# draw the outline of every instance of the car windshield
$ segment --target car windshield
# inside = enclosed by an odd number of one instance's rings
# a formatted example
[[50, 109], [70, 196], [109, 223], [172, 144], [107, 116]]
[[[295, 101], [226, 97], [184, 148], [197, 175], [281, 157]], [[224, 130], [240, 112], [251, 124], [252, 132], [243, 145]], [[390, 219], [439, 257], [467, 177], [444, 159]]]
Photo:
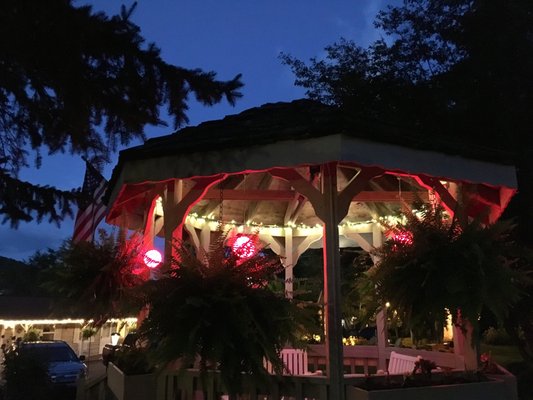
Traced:
[[61, 346], [29, 346], [24, 349], [24, 352], [28, 355], [44, 363], [58, 362], [73, 361], [77, 361], [78, 359], [74, 352], [70, 348]]

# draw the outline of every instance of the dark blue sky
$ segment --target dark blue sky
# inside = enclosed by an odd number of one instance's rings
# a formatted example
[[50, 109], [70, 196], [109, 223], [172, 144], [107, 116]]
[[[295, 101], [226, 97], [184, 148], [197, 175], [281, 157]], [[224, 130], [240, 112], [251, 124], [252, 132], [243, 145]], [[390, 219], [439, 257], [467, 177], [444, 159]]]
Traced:
[[[282, 65], [278, 58], [281, 51], [305, 60], [324, 55], [324, 47], [343, 37], [354, 40], [359, 44], [365, 46], [379, 37], [380, 33], [373, 28], [373, 20], [378, 10], [391, 1], [383, 0], [281, 0], [259, 1], [229, 0], [224, 1], [206, 0], [139, 0], [132, 20], [141, 27], [143, 36], [149, 41], [154, 42], [162, 49], [162, 56], [168, 62], [185, 67], [216, 71], [219, 79], [230, 79], [238, 73], [242, 73], [245, 86], [242, 91], [244, 96], [234, 108], [224, 103], [208, 108], [192, 104], [189, 115], [191, 125], [215, 119], [269, 102], [286, 101], [304, 97], [304, 90], [293, 85], [294, 77], [288, 67]], [[72, 235], [73, 221], [68, 219], [58, 228], [45, 222], [22, 224], [15, 231], [7, 225], [0, 225], [0, 255], [21, 260], [26, 259], [38, 250], [57, 247]], [[21, 178], [37, 183], [53, 185], [63, 189], [69, 189], [81, 186], [84, 173], [84, 162], [78, 157], [60, 155], [45, 158], [41, 170], [28, 169], [21, 172]], [[108, 13], [118, 13], [123, 2], [112, 0], [95, 0], [91, 1], [79, 1], [75, 4], [92, 4], [94, 9]], [[161, 136], [173, 132], [172, 126], [166, 127], [146, 127], [147, 137]], [[116, 157], [105, 169], [103, 175], [109, 179]], [[125, 1], [128, 6], [133, 1]]]

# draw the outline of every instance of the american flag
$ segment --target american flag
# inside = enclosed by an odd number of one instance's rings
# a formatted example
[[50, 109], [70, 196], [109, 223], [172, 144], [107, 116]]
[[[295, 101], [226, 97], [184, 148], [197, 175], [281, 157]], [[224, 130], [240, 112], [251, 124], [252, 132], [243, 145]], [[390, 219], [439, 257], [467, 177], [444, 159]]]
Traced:
[[73, 242], [90, 241], [92, 240], [97, 226], [105, 216], [106, 206], [102, 200], [104, 194], [107, 186], [107, 181], [93, 166], [86, 162], [86, 170], [82, 190], [82, 195], [85, 199], [79, 202], [79, 208], [74, 227]]

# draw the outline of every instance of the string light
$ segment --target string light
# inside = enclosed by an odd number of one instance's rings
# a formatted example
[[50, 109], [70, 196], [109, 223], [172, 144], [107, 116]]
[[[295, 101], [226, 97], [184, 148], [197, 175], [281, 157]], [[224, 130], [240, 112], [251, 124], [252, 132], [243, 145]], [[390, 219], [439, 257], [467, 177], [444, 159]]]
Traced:
[[[4, 327], [13, 327], [17, 325], [43, 325], [66, 324], [83, 324], [95, 322], [92, 319], [88, 321], [83, 319], [73, 319], [67, 318], [65, 319], [33, 319], [11, 320], [6, 320], [0, 319], [0, 325]], [[130, 324], [137, 323], [137, 317], [126, 317], [128, 318], [114, 319], [116, 318], [108, 319], [106, 322], [112, 323], [123, 322]]]
[[[307, 225], [302, 223], [298, 224], [290, 221], [285, 225], [269, 224], [265, 224], [262, 222], [256, 222], [248, 219], [245, 223], [241, 224], [234, 220], [230, 220], [232, 221], [224, 223], [226, 227], [231, 227], [244, 226], [256, 228], [271, 229], [284, 229], [289, 228], [306, 230], [313, 229], [323, 229], [323, 225], [317, 223], [313, 226]], [[405, 221], [405, 218], [401, 219], [399, 217], [391, 216], [386, 217], [380, 217], [379, 220], [373, 219], [355, 222], [346, 221], [338, 226], [342, 228], [351, 228], [360, 227], [377, 223], [381, 225], [381, 221], [389, 220], [392, 222], [395, 218], [400, 221]], [[212, 215], [205, 216], [200, 216], [196, 213], [191, 213], [186, 218], [186, 222], [200, 229], [206, 224], [218, 222], [218, 220], [212, 217]]]

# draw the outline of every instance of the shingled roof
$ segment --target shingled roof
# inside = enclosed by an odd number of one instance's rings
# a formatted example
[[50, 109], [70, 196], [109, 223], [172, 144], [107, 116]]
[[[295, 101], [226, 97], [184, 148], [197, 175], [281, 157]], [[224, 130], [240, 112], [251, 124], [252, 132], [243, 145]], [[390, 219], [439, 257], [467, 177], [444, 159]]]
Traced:
[[429, 133], [425, 135], [387, 124], [383, 122], [355, 120], [346, 111], [311, 100], [302, 99], [289, 102], [271, 103], [246, 110], [238, 114], [227, 116], [220, 120], [208, 121], [195, 126], [181, 129], [172, 134], [147, 140], [144, 144], [121, 151], [119, 161], [113, 172], [110, 187], [114, 186], [118, 174], [124, 163], [128, 161], [188, 154], [192, 152], [241, 148], [252, 146], [259, 146], [284, 140], [301, 140], [336, 134], [383, 143], [396, 144], [415, 149], [438, 151], [442, 153], [502, 164], [510, 164], [508, 155], [482, 146], [473, 147], [451, 142], [449, 138], [435, 137]]
[[32, 319], [66, 318], [73, 318], [78, 316], [68, 315], [67, 311], [58, 308], [54, 308], [52, 299], [43, 297], [29, 297], [7, 296], [0, 296], [0, 319], [9, 320]]
[[183, 153], [200, 148], [205, 150], [258, 145], [289, 139], [302, 139], [339, 133], [355, 137], [388, 143], [392, 143], [425, 150], [436, 150], [450, 154], [488, 161], [508, 163], [503, 152], [481, 146], [474, 148], [433, 136], [429, 133], [425, 135], [387, 124], [383, 122], [358, 120], [353, 119], [346, 111], [311, 100], [301, 99], [290, 102], [270, 103], [246, 110], [238, 114], [227, 116], [220, 120], [207, 121], [193, 127], [186, 127], [166, 136], [150, 139], [145, 144], [122, 151], [120, 156], [125, 159], [140, 158]]

